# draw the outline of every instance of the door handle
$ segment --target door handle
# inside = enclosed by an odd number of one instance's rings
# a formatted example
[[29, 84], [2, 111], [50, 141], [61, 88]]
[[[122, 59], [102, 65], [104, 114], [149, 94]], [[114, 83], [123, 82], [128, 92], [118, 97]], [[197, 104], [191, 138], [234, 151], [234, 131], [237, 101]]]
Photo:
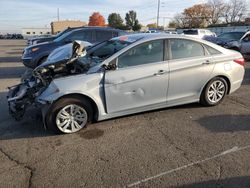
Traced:
[[209, 60], [207, 60], [201, 64], [206, 65], [212, 64], [211, 63], [211, 61]]
[[155, 76], [159, 76], [163, 75], [167, 73], [167, 71], [163, 70], [159, 70], [158, 72], [153, 75]]

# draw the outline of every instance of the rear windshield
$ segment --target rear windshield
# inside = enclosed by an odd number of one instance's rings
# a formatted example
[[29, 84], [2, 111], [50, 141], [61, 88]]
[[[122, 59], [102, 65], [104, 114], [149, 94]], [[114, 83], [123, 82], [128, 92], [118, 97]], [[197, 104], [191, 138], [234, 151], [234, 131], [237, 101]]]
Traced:
[[183, 33], [187, 35], [198, 35], [198, 30], [184, 30]]

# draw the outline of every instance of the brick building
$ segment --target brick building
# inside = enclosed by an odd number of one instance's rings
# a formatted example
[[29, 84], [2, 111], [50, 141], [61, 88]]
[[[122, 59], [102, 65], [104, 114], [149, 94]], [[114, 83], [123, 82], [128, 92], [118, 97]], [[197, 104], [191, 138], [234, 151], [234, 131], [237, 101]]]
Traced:
[[69, 27], [77, 27], [86, 26], [87, 24], [86, 22], [80, 21], [69, 20], [65, 20], [63, 21], [55, 21], [51, 23], [51, 30], [52, 34], [56, 34]]

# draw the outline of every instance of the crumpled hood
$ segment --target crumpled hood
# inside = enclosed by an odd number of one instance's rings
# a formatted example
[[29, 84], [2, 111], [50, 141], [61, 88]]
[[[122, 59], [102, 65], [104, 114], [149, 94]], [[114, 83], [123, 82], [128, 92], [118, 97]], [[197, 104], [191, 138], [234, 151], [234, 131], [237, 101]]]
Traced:
[[75, 41], [75, 42], [67, 44], [57, 48], [50, 53], [52, 54], [50, 54], [45, 62], [37, 67], [37, 68], [46, 67], [50, 65], [56, 64], [58, 62], [63, 62], [61, 61], [67, 62], [67, 60], [71, 59], [74, 54], [74, 51], [79, 50], [80, 48], [81, 52], [77, 52], [80, 54], [76, 54], [80, 56], [87, 55], [83, 53], [85, 53], [85, 49], [90, 46], [92, 46], [92, 44], [88, 42], [82, 41]]

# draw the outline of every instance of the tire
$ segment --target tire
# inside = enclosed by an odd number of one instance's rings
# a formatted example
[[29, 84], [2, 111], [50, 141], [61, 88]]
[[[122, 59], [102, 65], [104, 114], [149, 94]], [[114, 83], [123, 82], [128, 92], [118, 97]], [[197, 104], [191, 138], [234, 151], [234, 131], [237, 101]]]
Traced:
[[[228, 85], [225, 79], [224, 79], [220, 77], [216, 77], [214, 78], [208, 82], [201, 95], [200, 99], [200, 103], [205, 106], [215, 106], [221, 103], [225, 97], [228, 91]], [[214, 88], [216, 89], [213, 89]]]
[[[74, 133], [79, 131], [83, 128], [86, 127], [89, 122], [92, 121], [93, 117], [93, 109], [91, 103], [87, 100], [83, 98], [79, 97], [66, 97], [61, 99], [60, 99], [51, 106], [47, 113], [45, 118], [47, 127], [50, 130], [58, 134], [69, 134]], [[75, 111], [71, 111], [71, 107], [75, 110]], [[75, 112], [77, 110], [78, 113], [76, 115]]]

